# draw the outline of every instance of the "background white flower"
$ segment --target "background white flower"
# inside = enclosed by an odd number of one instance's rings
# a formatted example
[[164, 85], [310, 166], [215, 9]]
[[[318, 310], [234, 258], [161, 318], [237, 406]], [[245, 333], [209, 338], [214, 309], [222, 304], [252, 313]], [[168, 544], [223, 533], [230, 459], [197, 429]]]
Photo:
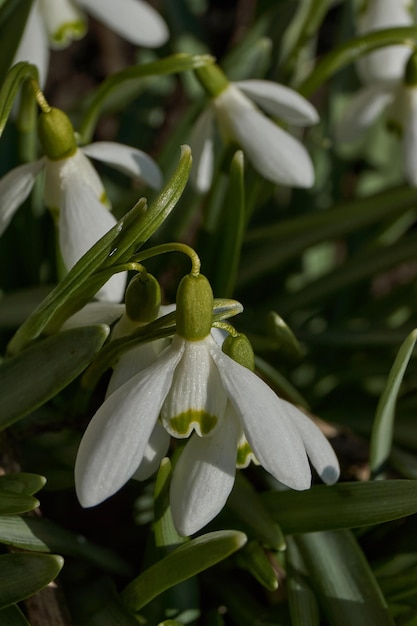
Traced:
[[[58, 216], [58, 225], [60, 249], [65, 266], [69, 270], [92, 245], [115, 225], [116, 219], [109, 210], [103, 185], [88, 157], [103, 161], [134, 178], [146, 181], [151, 187], [160, 188], [162, 181], [162, 176], [158, 166], [150, 157], [140, 150], [112, 142], [97, 142], [78, 149], [71, 156], [56, 161], [43, 157], [37, 161], [19, 166], [8, 173], [0, 180], [0, 235], [4, 232], [16, 211], [32, 190], [37, 175], [44, 171], [44, 197], [46, 205]], [[125, 272], [113, 276], [97, 294], [97, 298], [119, 302], [122, 298], [126, 282]]]
[[35, 64], [39, 69], [41, 86], [45, 83], [49, 60], [49, 47], [58, 48], [66, 47], [74, 40], [84, 36], [87, 28], [85, 11], [104, 24], [128, 41], [134, 44], [153, 48], [161, 46], [167, 41], [169, 34], [164, 20], [146, 1], [137, 0], [34, 0], [32, 8], [18, 49], [15, 56], [14, 63], [25, 61]]
[[191, 174], [191, 180], [199, 191], [204, 192], [208, 190], [212, 179], [214, 156], [214, 123], [217, 122], [220, 133], [225, 142], [235, 142], [242, 148], [255, 169], [264, 177], [274, 183], [300, 187], [311, 187], [314, 182], [314, 169], [309, 155], [301, 142], [267, 117], [260, 109], [268, 114], [294, 126], [304, 126], [314, 124], [319, 121], [318, 113], [312, 104], [292, 89], [266, 80], [246, 80], [229, 84], [221, 93], [212, 99], [209, 106], [198, 119], [194, 127], [190, 141], [193, 154], [193, 168]]

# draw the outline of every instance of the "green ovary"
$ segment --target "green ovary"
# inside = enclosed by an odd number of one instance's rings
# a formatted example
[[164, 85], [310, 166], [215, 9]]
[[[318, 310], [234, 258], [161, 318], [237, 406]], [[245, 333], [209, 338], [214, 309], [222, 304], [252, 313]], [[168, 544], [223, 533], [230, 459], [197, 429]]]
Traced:
[[173, 435], [182, 438], [187, 437], [192, 433], [193, 428], [202, 436], [208, 435], [217, 425], [218, 419], [215, 415], [212, 415], [203, 410], [195, 410], [191, 409], [169, 419], [169, 424]]

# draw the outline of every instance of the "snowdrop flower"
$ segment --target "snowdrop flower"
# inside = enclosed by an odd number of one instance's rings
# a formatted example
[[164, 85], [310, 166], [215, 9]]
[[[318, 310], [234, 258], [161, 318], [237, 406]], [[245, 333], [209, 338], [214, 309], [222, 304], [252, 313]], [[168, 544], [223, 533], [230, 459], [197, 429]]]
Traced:
[[302, 187], [311, 187], [314, 181], [314, 170], [309, 154], [299, 141], [267, 117], [263, 111], [291, 125], [304, 126], [317, 123], [319, 119], [316, 109], [302, 96], [290, 88], [265, 80], [245, 80], [233, 83], [229, 82], [218, 66], [209, 66], [196, 70], [196, 74], [211, 99], [209, 107], [200, 115], [194, 127], [190, 141], [194, 164], [191, 174], [191, 181], [200, 192], [208, 191], [212, 180], [214, 156], [214, 124], [216, 120], [220, 134], [225, 142], [237, 143], [244, 151], [255, 169], [264, 177], [274, 183]]
[[36, 65], [39, 69], [41, 85], [45, 82], [49, 59], [49, 46], [53, 48], [62, 48], [67, 46], [74, 40], [82, 38], [88, 29], [84, 10], [131, 43], [152, 48], [161, 46], [168, 40], [168, 30], [164, 21], [159, 15], [147, 2], [140, 0], [75, 0], [34, 0], [22, 38], [15, 56], [14, 63], [21, 61], [27, 61]]
[[[309, 489], [311, 482], [309, 458], [325, 482], [331, 483], [337, 480], [339, 471], [336, 457], [330, 445], [317, 427], [296, 408], [278, 398], [272, 390], [248, 368], [238, 363], [223, 352], [211, 335], [213, 297], [209, 283], [203, 276], [190, 274], [181, 281], [177, 294], [176, 333], [171, 344], [160, 353], [156, 361], [132, 377], [110, 394], [92, 419], [82, 439], [75, 464], [75, 484], [78, 497], [83, 507], [95, 506], [118, 491], [141, 465], [156, 427], [179, 439], [189, 438], [173, 473], [170, 496], [173, 519], [178, 532], [184, 535], [194, 534], [214, 518], [223, 507], [233, 486], [237, 461], [243, 467], [253, 455], [262, 466], [284, 484], [294, 489]], [[166, 442], [158, 441], [156, 453], [159, 457]]]
[[[0, 236], [7, 227], [18, 208], [31, 192], [37, 176], [43, 171], [44, 177], [44, 199], [57, 221], [58, 226], [60, 250], [65, 267], [68, 271], [92, 245], [115, 225], [116, 219], [109, 210], [104, 188], [99, 176], [91, 163], [89, 157], [108, 163], [128, 175], [145, 181], [154, 188], [160, 187], [162, 178], [159, 168], [151, 158], [141, 151], [134, 148], [111, 142], [97, 142], [81, 148], [77, 147], [72, 126], [68, 118], [62, 111], [53, 108], [41, 113], [39, 120], [39, 135], [46, 155], [34, 162], [18, 166], [0, 179]], [[100, 299], [120, 302], [123, 296], [126, 279], [125, 273], [113, 275], [96, 296]]]
[[[417, 185], [417, 83], [416, 58], [407, 45], [389, 46], [365, 56], [357, 63], [358, 72], [365, 84], [353, 98], [346, 108], [335, 129], [335, 135], [337, 143], [349, 143], [357, 141], [384, 112], [389, 126], [397, 131], [402, 141], [404, 175], [410, 184]], [[362, 35], [370, 31], [393, 26], [409, 26], [413, 24], [411, 4], [405, 0], [393, 3], [389, 0], [370, 0], [365, 11], [359, 20], [359, 29]]]

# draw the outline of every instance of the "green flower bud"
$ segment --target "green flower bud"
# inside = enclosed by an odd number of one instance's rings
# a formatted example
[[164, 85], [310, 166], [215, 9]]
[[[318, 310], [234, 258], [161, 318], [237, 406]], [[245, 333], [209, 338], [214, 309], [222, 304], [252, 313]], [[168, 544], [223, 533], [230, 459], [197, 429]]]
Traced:
[[239, 334], [236, 336], [228, 336], [223, 343], [222, 348], [223, 352], [238, 363], [252, 371], [255, 371], [255, 366], [254, 353], [251, 345], [247, 337], [243, 334]]
[[417, 52], [413, 52], [410, 56], [405, 67], [404, 84], [409, 87], [417, 87]]
[[152, 321], [158, 317], [161, 301], [161, 292], [159, 283], [154, 276], [144, 271], [135, 275], [129, 283], [127, 287], [125, 298], [126, 313], [129, 319], [136, 322], [145, 323]]
[[73, 127], [69, 118], [64, 112], [56, 108], [52, 108], [41, 113], [38, 120], [38, 134], [46, 156], [53, 161], [70, 157], [76, 152], [77, 146]]
[[219, 66], [215, 64], [207, 65], [196, 69], [195, 73], [200, 83], [209, 97], [216, 97], [228, 87], [229, 82], [226, 76]]
[[195, 341], [202, 340], [210, 334], [213, 318], [213, 293], [209, 282], [207, 278], [200, 274], [196, 276], [191, 274], [184, 277], [181, 281], [178, 288], [176, 300], [176, 330], [177, 334], [189, 341]]

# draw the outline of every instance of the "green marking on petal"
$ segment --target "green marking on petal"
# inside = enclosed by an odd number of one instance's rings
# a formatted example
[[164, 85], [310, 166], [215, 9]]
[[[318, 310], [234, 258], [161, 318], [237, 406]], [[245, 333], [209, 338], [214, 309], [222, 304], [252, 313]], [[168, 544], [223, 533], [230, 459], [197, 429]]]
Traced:
[[251, 461], [256, 462], [256, 460], [252, 450], [248, 442], [244, 439], [238, 446], [236, 465], [237, 468], [242, 469], [248, 467]]
[[85, 36], [87, 30], [85, 22], [81, 20], [76, 20], [78, 21], [63, 23], [53, 34], [52, 32], [50, 36], [51, 44], [61, 47], [69, 44], [72, 40], [76, 40], [80, 39]]
[[172, 434], [180, 438], [188, 437], [194, 428], [201, 437], [207, 435], [216, 427], [218, 420], [217, 416], [210, 414], [203, 410], [198, 410], [190, 409], [170, 419], [169, 424], [172, 430]]

